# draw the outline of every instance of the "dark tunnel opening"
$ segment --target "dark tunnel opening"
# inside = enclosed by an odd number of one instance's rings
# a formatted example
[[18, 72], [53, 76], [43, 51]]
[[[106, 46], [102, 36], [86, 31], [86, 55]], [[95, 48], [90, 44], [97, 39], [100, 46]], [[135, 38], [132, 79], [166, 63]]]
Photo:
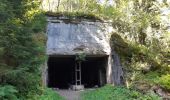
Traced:
[[49, 57], [48, 62], [48, 87], [56, 88], [60, 88], [65, 89], [69, 87], [69, 83], [70, 85], [74, 79], [73, 80], [74, 76], [73, 77], [74, 73], [74, 68], [75, 62], [74, 57]]
[[[48, 87], [52, 88], [67, 89], [72, 85], [76, 84], [75, 83], [75, 56], [71, 56], [67, 57], [49, 57], [48, 62]], [[82, 85], [86, 86], [84, 87], [87, 88], [91, 88], [97, 86], [104, 86], [102, 85], [106, 84], [106, 73], [107, 59], [108, 57], [106, 56], [104, 57], [86, 57], [86, 60], [82, 62], [81, 66], [82, 66], [81, 72], [82, 78]]]
[[104, 57], [87, 57], [85, 61], [83, 62], [82, 63], [82, 84], [87, 88], [91, 88], [97, 86], [101, 86], [105, 84], [106, 84], [106, 72], [107, 56], [106, 58]]

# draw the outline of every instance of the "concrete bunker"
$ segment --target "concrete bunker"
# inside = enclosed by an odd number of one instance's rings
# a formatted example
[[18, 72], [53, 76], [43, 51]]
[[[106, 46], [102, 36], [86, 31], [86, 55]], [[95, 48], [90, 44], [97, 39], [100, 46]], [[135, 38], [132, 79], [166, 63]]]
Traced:
[[[110, 34], [113, 30], [111, 26], [112, 25], [107, 22], [103, 22], [96, 20], [95, 21], [86, 19], [70, 19], [66, 17], [48, 17], [47, 34], [47, 48], [46, 53], [48, 57], [47, 65], [44, 72], [45, 77], [43, 78], [44, 82], [47, 86], [52, 88], [67, 89], [71, 87], [75, 90], [78, 90], [84, 88], [90, 88], [95, 87], [102, 86], [107, 83], [112, 83], [112, 75], [111, 54], [111, 50], [109, 42], [110, 42], [109, 38], [110, 40], [109, 32]], [[86, 55], [85, 60], [86, 61], [81, 61], [81, 65], [80, 62], [76, 61], [76, 55], [82, 53]]]

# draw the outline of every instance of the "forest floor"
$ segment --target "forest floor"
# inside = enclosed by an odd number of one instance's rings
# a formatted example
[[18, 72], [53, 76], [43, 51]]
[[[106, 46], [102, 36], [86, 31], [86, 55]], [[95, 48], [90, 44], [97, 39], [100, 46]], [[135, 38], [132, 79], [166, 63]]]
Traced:
[[75, 91], [66, 89], [64, 90], [57, 90], [58, 93], [67, 100], [80, 100], [80, 96], [81, 92], [84, 92], [82, 91]]
[[88, 88], [88, 89], [77, 91], [67, 89], [63, 89], [59, 90], [61, 89], [57, 90], [56, 90], [58, 94], [59, 92], [59, 96], [60, 94], [63, 98], [64, 97], [65, 100], [81, 100], [81, 94], [85, 93], [87, 91], [95, 90], [95, 88]]
[[[89, 88], [81, 91], [77, 91], [66, 89], [62, 89], [64, 90], [57, 89], [56, 92], [66, 100], [139, 100], [137, 99], [144, 100], [170, 100], [170, 98], [168, 97], [162, 96], [156, 92], [156, 94], [154, 91], [150, 91], [149, 93], [149, 91], [146, 93], [142, 93], [133, 89], [129, 89], [125, 87], [114, 87], [111, 85], [106, 85], [106, 86], [99, 88]], [[60, 99], [62, 100], [64, 100], [62, 99]]]

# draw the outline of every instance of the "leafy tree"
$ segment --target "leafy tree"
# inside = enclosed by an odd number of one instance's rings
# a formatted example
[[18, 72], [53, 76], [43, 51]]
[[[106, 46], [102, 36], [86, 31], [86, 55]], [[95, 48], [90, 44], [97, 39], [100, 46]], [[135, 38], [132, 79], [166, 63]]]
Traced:
[[40, 33], [38, 35], [44, 38], [42, 32], [44, 31], [45, 23], [45, 18], [41, 11], [39, 10], [39, 6], [40, 2], [37, 0], [31, 1], [33, 0], [14, 0], [16, 1], [10, 0], [0, 0], [0, 12], [2, 20], [0, 22], [0, 29], [1, 27], [0, 34], [0, 71], [1, 69], [0, 76], [0, 83], [6, 85], [4, 84], [9, 84], [16, 87], [20, 96], [25, 97], [27, 96], [28, 92], [32, 92], [36, 93], [39, 89], [38, 89], [41, 83], [40, 76], [40, 66], [43, 62], [44, 56], [44, 40], [40, 40], [38, 41], [37, 37], [35, 40], [36, 34]]

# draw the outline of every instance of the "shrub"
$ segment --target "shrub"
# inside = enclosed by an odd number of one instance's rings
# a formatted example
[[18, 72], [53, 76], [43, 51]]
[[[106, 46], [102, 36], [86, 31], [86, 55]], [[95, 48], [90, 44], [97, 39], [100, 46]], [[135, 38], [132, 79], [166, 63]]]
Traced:
[[36, 100], [64, 100], [64, 98], [63, 98], [58, 94], [56, 93], [58, 92], [51, 90], [53, 89], [46, 88], [48, 89], [45, 89], [42, 95], [38, 97], [38, 99]]
[[158, 83], [161, 84], [159, 85], [165, 89], [170, 91], [170, 74], [166, 74], [168, 75], [162, 75], [160, 78]]
[[150, 92], [146, 94], [143, 94], [135, 90], [126, 88], [127, 87], [118, 87], [116, 86], [114, 87], [110, 85], [107, 85], [103, 87], [95, 90], [84, 92], [82, 95], [82, 100], [158, 100], [162, 99], [155, 94], [156, 93]]
[[14, 86], [8, 85], [3, 85], [5, 86], [0, 86], [0, 100], [19, 100], [16, 95], [17, 91], [18, 92]]
[[148, 93], [147, 94], [140, 97], [139, 100], [162, 100], [162, 98], [160, 97], [152, 91]]

